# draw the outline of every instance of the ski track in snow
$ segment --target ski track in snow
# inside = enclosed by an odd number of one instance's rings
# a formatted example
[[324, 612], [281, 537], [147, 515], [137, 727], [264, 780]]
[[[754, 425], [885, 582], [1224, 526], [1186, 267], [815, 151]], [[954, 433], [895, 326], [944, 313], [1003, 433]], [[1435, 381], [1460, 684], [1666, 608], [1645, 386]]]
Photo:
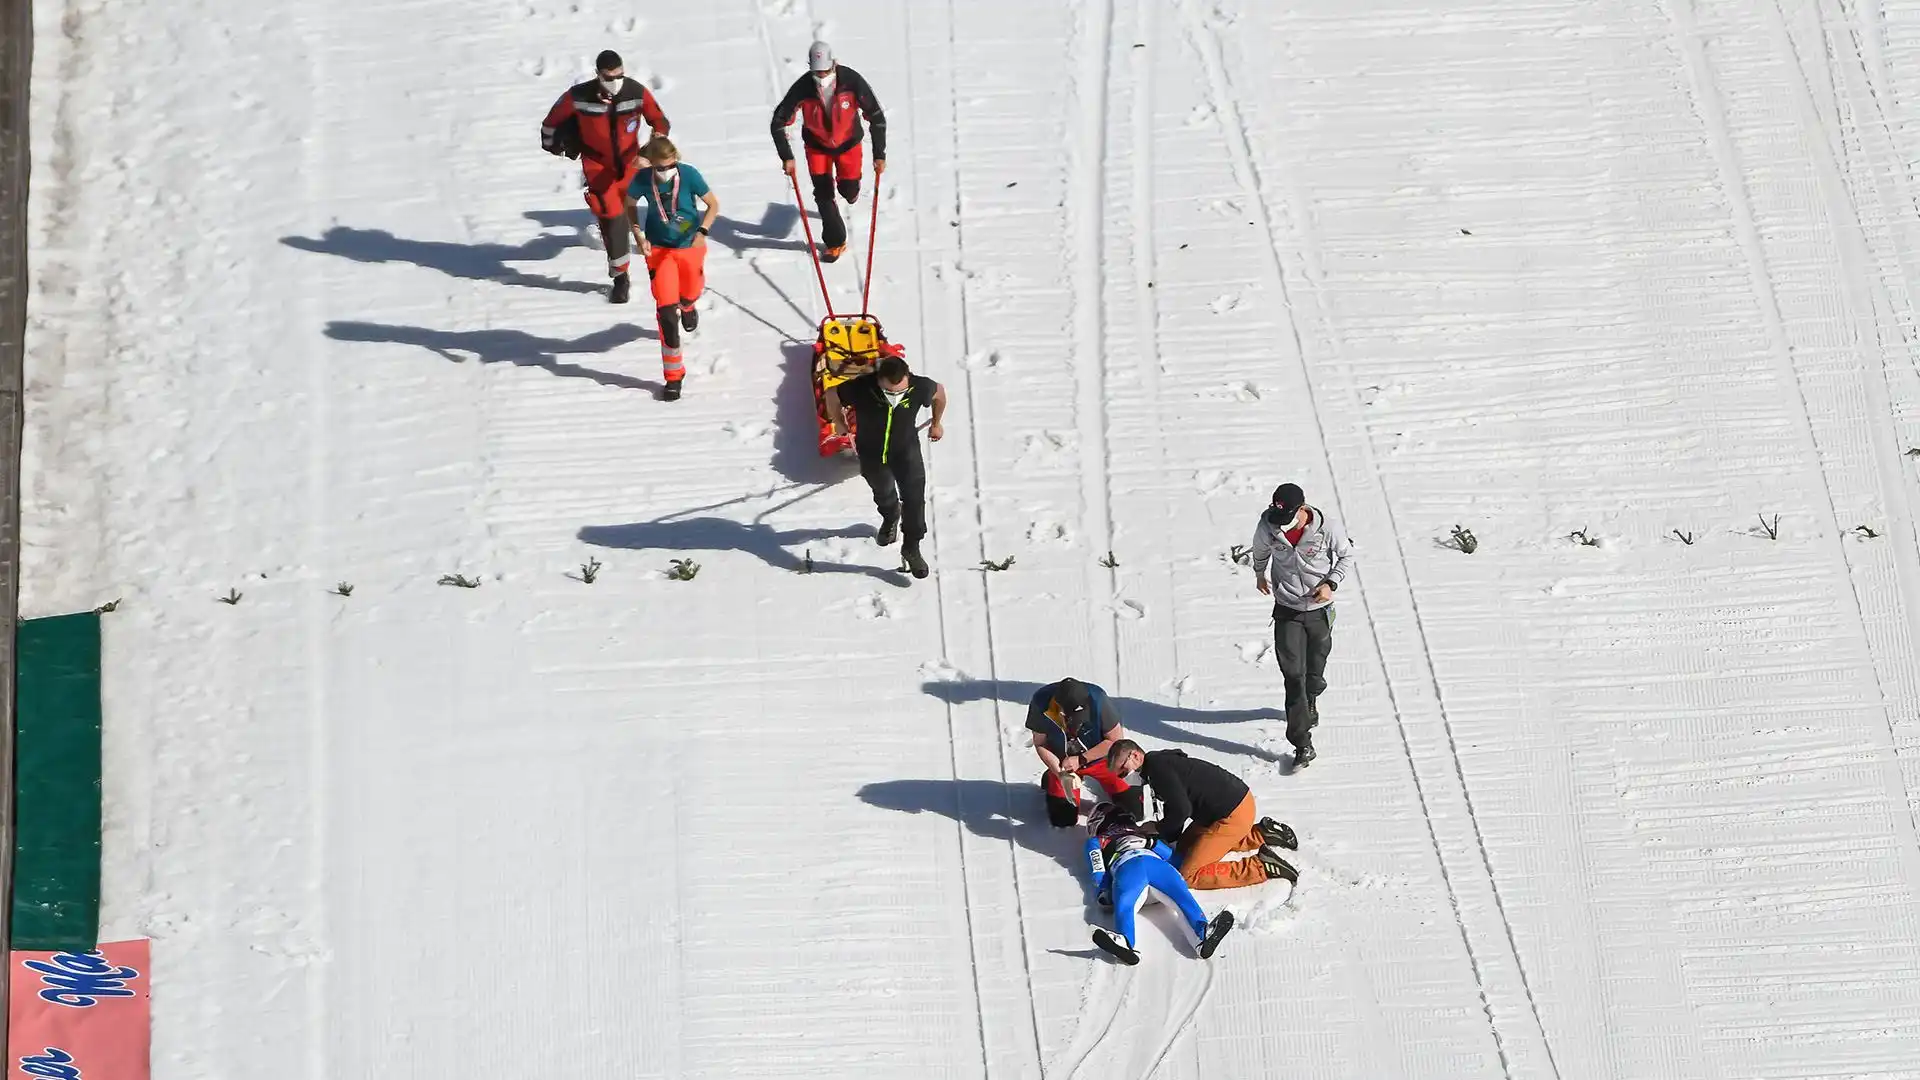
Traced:
[[[1920, 542], [1908, 449], [1920, 444], [1919, 0], [1420, 2], [731, 0], [711, 6], [531, 0], [476, 15], [444, 4], [37, 1], [21, 609], [29, 617], [123, 599], [107, 620], [103, 935], [155, 939], [154, 1076], [1088, 1077], [1482, 1078], [1907, 1076], [1920, 1056]], [[946, 439], [929, 447], [932, 580], [903, 585], [850, 463], [817, 459], [805, 370], [819, 294], [764, 120], [820, 34], [875, 84], [891, 116], [873, 308], [954, 401]], [[1204, 965], [1151, 908], [1136, 969], [1093, 952], [1077, 835], [1046, 826], [1022, 722], [1032, 687], [1071, 672], [1104, 681], [1140, 737], [1226, 763], [1301, 834], [1301, 886], [1202, 895], [1241, 923]], [[611, 309], [572, 164], [532, 149], [541, 112], [609, 44], [659, 93], [679, 144], [724, 199], [686, 401], [657, 403], [658, 348], [646, 302]], [[1266, 604], [1225, 555], [1282, 479], [1345, 518], [1361, 562], [1341, 595], [1319, 763], [1287, 776]], [[855, 257], [827, 269], [837, 307], [859, 297], [871, 185], [847, 215]], [[1482, 540], [1472, 557], [1437, 544], [1458, 523]], [[406, 48], [438, 41], [433, 71]]]

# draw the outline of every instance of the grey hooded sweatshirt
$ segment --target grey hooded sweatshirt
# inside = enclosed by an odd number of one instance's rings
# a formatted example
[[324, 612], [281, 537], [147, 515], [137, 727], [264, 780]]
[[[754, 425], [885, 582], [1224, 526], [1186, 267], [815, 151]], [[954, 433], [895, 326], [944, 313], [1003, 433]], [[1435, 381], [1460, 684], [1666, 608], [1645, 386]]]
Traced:
[[1274, 599], [1281, 606], [1295, 610], [1311, 610], [1328, 605], [1313, 600], [1312, 593], [1323, 582], [1330, 583], [1337, 589], [1352, 564], [1351, 543], [1344, 531], [1321, 510], [1308, 505], [1310, 518], [1297, 546], [1288, 543], [1283, 531], [1268, 524], [1263, 513], [1257, 524], [1250, 552], [1250, 561], [1256, 575], [1263, 576], [1270, 582]]

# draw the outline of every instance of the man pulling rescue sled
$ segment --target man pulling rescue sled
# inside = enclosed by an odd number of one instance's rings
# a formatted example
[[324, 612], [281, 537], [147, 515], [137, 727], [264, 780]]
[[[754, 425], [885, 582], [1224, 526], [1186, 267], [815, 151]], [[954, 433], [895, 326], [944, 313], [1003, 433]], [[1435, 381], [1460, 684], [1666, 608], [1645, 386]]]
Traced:
[[1112, 803], [1102, 802], [1089, 813], [1087, 828], [1090, 834], [1085, 850], [1099, 904], [1113, 910], [1118, 937], [1102, 928], [1092, 930], [1095, 945], [1127, 966], [1140, 963], [1135, 930], [1137, 913], [1150, 900], [1157, 899], [1177, 909], [1199, 958], [1209, 959], [1235, 923], [1231, 911], [1223, 911], [1210, 922], [1177, 869], [1171, 864], [1172, 850], [1130, 814]]

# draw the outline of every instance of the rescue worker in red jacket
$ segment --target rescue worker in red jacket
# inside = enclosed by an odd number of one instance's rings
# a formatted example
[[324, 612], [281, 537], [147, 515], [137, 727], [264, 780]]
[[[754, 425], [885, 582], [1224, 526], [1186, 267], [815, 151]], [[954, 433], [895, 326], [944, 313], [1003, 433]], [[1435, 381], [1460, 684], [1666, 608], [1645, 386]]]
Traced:
[[816, 204], [822, 220], [823, 261], [832, 262], [845, 252], [847, 232], [835, 199], [835, 190], [851, 204], [857, 200], [862, 172], [862, 114], [872, 129], [875, 175], [885, 172], [886, 121], [881, 107], [866, 79], [853, 69], [836, 63], [829, 44], [816, 40], [809, 49], [809, 73], [798, 78], [774, 111], [771, 126], [773, 139], [787, 175], [795, 175], [795, 159], [785, 130], [798, 116]]
[[[605, 50], [596, 59], [597, 78], [570, 87], [552, 107], [542, 125], [542, 147], [550, 153], [581, 159], [586, 185], [586, 202], [598, 221], [613, 284], [609, 298], [612, 303], [627, 303], [630, 294], [631, 228], [638, 224], [627, 205], [627, 189], [645, 166], [638, 151], [652, 137], [667, 135], [670, 125], [652, 94], [637, 80], [626, 77], [621, 57], [614, 50]], [[640, 134], [641, 120], [649, 126], [650, 134]]]

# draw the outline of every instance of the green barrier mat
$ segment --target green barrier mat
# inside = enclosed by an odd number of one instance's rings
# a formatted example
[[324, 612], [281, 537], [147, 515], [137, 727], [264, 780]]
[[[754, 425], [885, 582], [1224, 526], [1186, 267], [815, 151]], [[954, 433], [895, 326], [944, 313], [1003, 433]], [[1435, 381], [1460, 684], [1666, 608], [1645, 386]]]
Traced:
[[92, 612], [20, 622], [16, 648], [16, 797], [11, 945], [12, 949], [91, 951], [97, 944], [100, 885], [101, 813], [101, 640], [98, 614]]

